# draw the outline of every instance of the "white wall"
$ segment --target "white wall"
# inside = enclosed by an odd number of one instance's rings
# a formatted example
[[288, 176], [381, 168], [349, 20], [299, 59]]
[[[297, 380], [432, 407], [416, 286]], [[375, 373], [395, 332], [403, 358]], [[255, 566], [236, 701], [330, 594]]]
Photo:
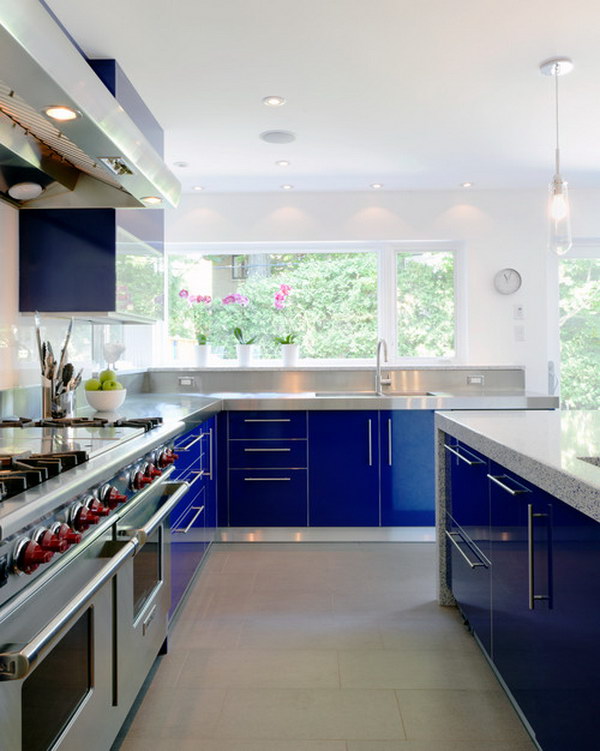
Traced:
[[[466, 271], [468, 362], [472, 364], [526, 365], [528, 389], [547, 392], [547, 360], [556, 358], [555, 332], [548, 330], [548, 285], [555, 284], [556, 263], [546, 250], [546, 187], [537, 190], [367, 193], [305, 193], [201, 194], [184, 196], [178, 209], [167, 211], [167, 247], [174, 248], [179, 243], [199, 243], [347, 241], [453, 241], [463, 248], [466, 258]], [[594, 207], [600, 199], [600, 191], [572, 191], [574, 234], [600, 237], [600, 214]], [[492, 282], [495, 272], [504, 267], [515, 267], [523, 277], [522, 289], [509, 297], [495, 293]], [[513, 320], [513, 307], [518, 304], [524, 305], [525, 321]], [[525, 341], [515, 341], [515, 326], [524, 326]]]

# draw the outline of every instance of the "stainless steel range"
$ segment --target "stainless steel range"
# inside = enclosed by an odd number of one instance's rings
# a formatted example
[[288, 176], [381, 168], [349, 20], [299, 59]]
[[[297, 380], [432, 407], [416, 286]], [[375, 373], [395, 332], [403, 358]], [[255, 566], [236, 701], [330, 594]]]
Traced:
[[13, 418], [0, 424], [0, 734], [2, 751], [106, 751], [111, 745], [157, 654], [166, 643], [167, 615], [170, 602], [169, 513], [189, 486], [169, 481], [175, 458], [172, 439], [184, 429], [182, 422], [165, 426], [157, 419], [109, 422], [89, 421], [39, 423]]

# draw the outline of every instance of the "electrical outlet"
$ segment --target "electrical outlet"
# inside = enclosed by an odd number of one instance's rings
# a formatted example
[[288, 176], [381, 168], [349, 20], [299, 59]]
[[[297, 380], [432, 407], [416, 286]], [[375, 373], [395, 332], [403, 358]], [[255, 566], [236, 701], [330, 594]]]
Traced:
[[523, 320], [525, 317], [524, 305], [520, 304], [515, 304], [513, 307], [513, 320]]
[[483, 386], [485, 381], [484, 375], [467, 375], [467, 385], [478, 385]]
[[195, 378], [192, 376], [179, 376], [178, 379], [178, 384], [180, 388], [195, 388]]
[[514, 337], [515, 341], [520, 342], [525, 342], [525, 327], [522, 325], [515, 325], [514, 328]]

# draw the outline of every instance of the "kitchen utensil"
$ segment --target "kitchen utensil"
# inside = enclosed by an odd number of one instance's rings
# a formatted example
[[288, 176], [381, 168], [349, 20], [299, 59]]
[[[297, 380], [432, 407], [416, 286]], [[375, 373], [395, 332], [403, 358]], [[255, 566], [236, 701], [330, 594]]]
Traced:
[[[58, 369], [59, 378], [61, 373], [61, 372], [65, 363], [68, 345], [70, 341], [74, 320], [75, 319], [71, 318], [69, 323], [61, 351]], [[65, 383], [64, 378], [62, 383]]]
[[41, 326], [39, 314], [38, 312], [34, 312], [34, 319], [36, 335], [36, 339], [38, 351], [38, 355], [40, 360], [40, 365], [43, 372], [44, 360], [42, 348], [41, 335]]

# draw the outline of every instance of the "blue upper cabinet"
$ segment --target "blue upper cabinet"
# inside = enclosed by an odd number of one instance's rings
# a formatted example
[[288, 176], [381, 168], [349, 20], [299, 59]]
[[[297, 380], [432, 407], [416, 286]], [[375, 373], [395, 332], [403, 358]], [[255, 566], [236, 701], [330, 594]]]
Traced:
[[374, 411], [316, 411], [309, 414], [309, 525], [314, 526], [378, 526], [380, 522], [378, 413]]
[[429, 410], [380, 411], [381, 483], [381, 526], [433, 526], [435, 522], [434, 505], [434, 413]]

